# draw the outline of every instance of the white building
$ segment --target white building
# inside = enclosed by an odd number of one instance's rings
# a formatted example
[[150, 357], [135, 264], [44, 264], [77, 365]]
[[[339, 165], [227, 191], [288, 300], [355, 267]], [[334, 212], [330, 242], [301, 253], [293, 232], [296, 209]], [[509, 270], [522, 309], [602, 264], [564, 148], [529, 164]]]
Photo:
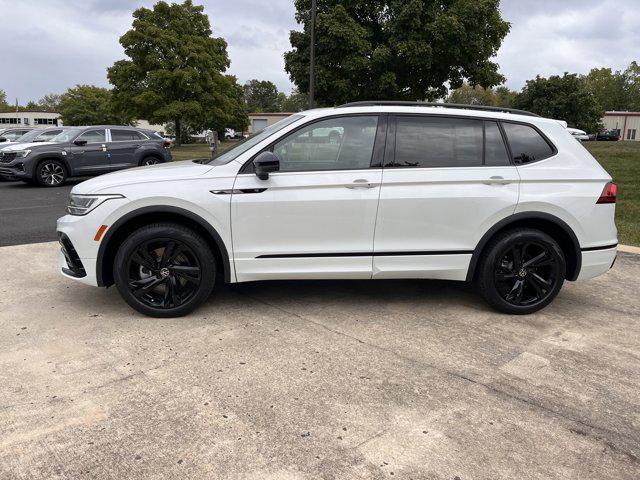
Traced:
[[607, 111], [604, 116], [603, 121], [606, 131], [617, 131], [620, 136], [620, 140], [640, 141], [640, 112], [616, 111]]
[[39, 111], [33, 111], [8, 112], [0, 113], [0, 128], [5, 128], [14, 126], [43, 128], [53, 126], [61, 126], [62, 124], [59, 113]]
[[293, 114], [292, 113], [286, 112], [273, 112], [271, 113], [268, 112], [264, 113], [249, 113], [248, 115], [250, 122], [248, 133], [252, 134], [257, 132]]

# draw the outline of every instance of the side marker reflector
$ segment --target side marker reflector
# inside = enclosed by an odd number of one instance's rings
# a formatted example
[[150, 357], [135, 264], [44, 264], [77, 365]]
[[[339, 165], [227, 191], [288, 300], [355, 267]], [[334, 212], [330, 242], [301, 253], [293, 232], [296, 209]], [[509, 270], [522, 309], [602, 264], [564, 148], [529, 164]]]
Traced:
[[99, 242], [102, 237], [102, 236], [107, 229], [107, 225], [101, 225], [96, 234], [94, 238], [94, 241]]

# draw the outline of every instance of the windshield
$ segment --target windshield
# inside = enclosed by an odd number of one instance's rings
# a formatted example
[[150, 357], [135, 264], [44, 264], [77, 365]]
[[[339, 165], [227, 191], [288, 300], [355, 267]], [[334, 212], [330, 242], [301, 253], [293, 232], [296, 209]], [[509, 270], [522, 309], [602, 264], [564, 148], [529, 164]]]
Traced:
[[23, 143], [27, 143], [34, 139], [43, 132], [41, 131], [43, 130], [33, 130], [28, 132], [16, 139], [16, 142]]
[[69, 142], [79, 134], [83, 130], [79, 129], [70, 129], [64, 131], [51, 139], [50, 141], [56, 143], [64, 143]]
[[303, 115], [292, 115], [258, 132], [243, 140], [239, 141], [236, 145], [225, 151], [215, 156], [212, 160], [208, 162], [211, 165], [220, 165], [227, 164], [265, 139], [302, 118], [303, 118]]

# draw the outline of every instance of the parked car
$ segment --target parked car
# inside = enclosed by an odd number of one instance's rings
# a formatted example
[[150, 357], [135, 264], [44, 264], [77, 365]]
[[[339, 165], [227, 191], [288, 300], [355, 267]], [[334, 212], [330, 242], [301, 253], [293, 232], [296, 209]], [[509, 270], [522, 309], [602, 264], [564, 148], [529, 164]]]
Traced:
[[[230, 283], [261, 280], [426, 278], [473, 282], [489, 304], [500, 311], [515, 314], [533, 313], [551, 303], [566, 280], [588, 279], [609, 271], [616, 257], [617, 233], [614, 221], [616, 186], [607, 172], [558, 122], [521, 111], [487, 107], [373, 102], [360, 102], [336, 108], [301, 112], [280, 121], [205, 163], [189, 161], [151, 167], [143, 177], [134, 171], [111, 174], [83, 182], [72, 189], [66, 215], [56, 223], [61, 245], [61, 270], [65, 276], [96, 287], [115, 284], [126, 302], [141, 313], [159, 317], [183, 316], [207, 299], [219, 277]], [[343, 131], [338, 145], [313, 134], [326, 129]]]
[[71, 128], [61, 126], [59, 127], [41, 128], [31, 130], [14, 140], [0, 143], [0, 152], [7, 147], [15, 145], [19, 143], [23, 144], [38, 143], [49, 142], [56, 136], [65, 130]]
[[588, 141], [590, 138], [588, 134], [584, 131], [579, 129], [567, 127], [567, 131], [577, 140], [580, 141]]
[[9, 144], [13, 142], [19, 138], [33, 129], [28, 127], [19, 127], [17, 128], [7, 128], [0, 131], [0, 146]]
[[97, 175], [127, 168], [171, 161], [170, 144], [154, 132], [133, 127], [119, 126], [91, 126], [72, 128], [64, 131], [45, 144], [19, 144], [3, 149], [0, 159], [0, 175], [6, 177], [37, 183], [42, 186], [51, 187], [62, 185], [68, 177], [92, 175]]
[[596, 140], [599, 141], [618, 141], [620, 138], [618, 131], [614, 130], [609, 130], [611, 131], [606, 131], [600, 132], [596, 134]]

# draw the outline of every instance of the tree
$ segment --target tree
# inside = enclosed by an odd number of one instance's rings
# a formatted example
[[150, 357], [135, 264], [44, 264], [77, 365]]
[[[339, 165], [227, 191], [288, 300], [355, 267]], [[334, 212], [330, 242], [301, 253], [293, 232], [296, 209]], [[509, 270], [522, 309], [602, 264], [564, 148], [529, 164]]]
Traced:
[[10, 106], [7, 101], [6, 92], [2, 89], [0, 89], [0, 112], [4, 112], [8, 110], [9, 110]]
[[478, 85], [472, 86], [465, 82], [461, 87], [451, 91], [444, 102], [450, 103], [492, 106], [504, 107], [508, 108], [513, 106], [517, 93], [505, 86], [501, 86], [497, 88], [484, 88]]
[[279, 101], [280, 111], [283, 112], [299, 112], [308, 109], [309, 103], [308, 94], [300, 93], [295, 89], [288, 97], [285, 93], [281, 93], [282, 96]]
[[[498, 65], [490, 60], [495, 55], [510, 27], [500, 16], [499, 0], [450, 0], [446, 2], [434, 0], [355, 0], [348, 2], [340, 0], [318, 0], [316, 64], [316, 96], [320, 105], [329, 106], [351, 101], [372, 99], [419, 100], [442, 98], [447, 94], [447, 81], [453, 89], [460, 87], [465, 79], [474, 84], [489, 87], [502, 83], [504, 79], [498, 72]], [[289, 37], [293, 49], [285, 53], [285, 69], [300, 92], [307, 92], [309, 87], [310, 0], [295, 0], [296, 19], [303, 27], [303, 31], [292, 31]]]
[[70, 125], [79, 125], [122, 124], [130, 124], [132, 120], [131, 116], [125, 117], [114, 112], [112, 102], [112, 92], [108, 89], [90, 85], [79, 85], [69, 89], [66, 93], [61, 96], [58, 110], [64, 123]]
[[244, 99], [248, 109], [251, 112], [272, 112], [279, 111], [279, 93], [275, 84], [269, 81], [261, 81], [254, 79], [246, 82], [243, 88], [244, 90]]
[[594, 95], [590, 90], [584, 78], [577, 75], [565, 73], [562, 77], [556, 76], [545, 78], [538, 76], [534, 79], [528, 81], [516, 100], [515, 107], [533, 112], [542, 116], [566, 121], [572, 127], [576, 127], [589, 132], [599, 131], [604, 111], [596, 100]]
[[601, 107], [605, 110], [629, 110], [637, 111], [640, 107], [640, 67], [634, 60], [625, 71], [613, 71], [609, 68], [605, 68], [593, 69], [584, 77], [589, 89], [594, 95]]
[[59, 94], [52, 93], [46, 95], [37, 102], [38, 105], [42, 110], [50, 112], [56, 112], [59, 110], [61, 101], [61, 95]]
[[[120, 60], [108, 69], [108, 79], [114, 87], [113, 93], [116, 108], [138, 118], [144, 118], [153, 123], [173, 121], [177, 131], [181, 131], [181, 124], [186, 121], [192, 129], [199, 130], [224, 125], [234, 120], [233, 112], [241, 111], [242, 107], [237, 103], [243, 99], [238, 97], [235, 78], [223, 74], [230, 64], [224, 39], [213, 37], [209, 19], [203, 12], [203, 6], [194, 6], [191, 0], [186, 0], [180, 4], [161, 1], [154, 5], [152, 9], [140, 8], [133, 13], [133, 28], [120, 37], [120, 42], [130, 60]], [[176, 142], [180, 146], [180, 135]]]

